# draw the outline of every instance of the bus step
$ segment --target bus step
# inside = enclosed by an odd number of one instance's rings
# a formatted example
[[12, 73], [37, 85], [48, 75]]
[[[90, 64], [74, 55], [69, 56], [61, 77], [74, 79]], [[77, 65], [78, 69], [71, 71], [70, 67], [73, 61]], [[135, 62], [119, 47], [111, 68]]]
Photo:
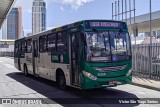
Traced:
[[81, 89], [81, 87], [76, 85], [71, 85], [71, 87], [79, 89]]
[[33, 75], [38, 78], [40, 76], [37, 74]]
[[75, 86], [81, 87], [80, 86], [82, 85], [74, 83], [72, 84]]

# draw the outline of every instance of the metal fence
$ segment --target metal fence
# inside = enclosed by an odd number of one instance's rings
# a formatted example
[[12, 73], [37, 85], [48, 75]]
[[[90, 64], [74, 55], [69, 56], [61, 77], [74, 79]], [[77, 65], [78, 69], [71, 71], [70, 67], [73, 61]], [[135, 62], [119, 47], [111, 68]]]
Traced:
[[132, 46], [132, 67], [133, 75], [136, 76], [140, 77], [153, 79], [158, 80], [160, 80], [160, 43], [155, 43], [157, 44], [147, 45], [149, 44], [137, 45]]
[[8, 42], [0, 42], [0, 57], [14, 57], [14, 43], [12, 42], [6, 43]]

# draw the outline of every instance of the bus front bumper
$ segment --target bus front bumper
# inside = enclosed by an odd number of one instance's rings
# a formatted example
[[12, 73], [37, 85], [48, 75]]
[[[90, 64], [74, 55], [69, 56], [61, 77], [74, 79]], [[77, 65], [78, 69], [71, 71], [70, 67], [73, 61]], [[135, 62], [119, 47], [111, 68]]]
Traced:
[[89, 78], [84, 76], [82, 85], [82, 89], [90, 89], [97, 88], [110, 87], [114, 87], [118, 85], [129, 84], [131, 84], [132, 80], [132, 73], [128, 76], [124, 75], [124, 76], [115, 77], [111, 78], [97, 78], [97, 80], [93, 80]]

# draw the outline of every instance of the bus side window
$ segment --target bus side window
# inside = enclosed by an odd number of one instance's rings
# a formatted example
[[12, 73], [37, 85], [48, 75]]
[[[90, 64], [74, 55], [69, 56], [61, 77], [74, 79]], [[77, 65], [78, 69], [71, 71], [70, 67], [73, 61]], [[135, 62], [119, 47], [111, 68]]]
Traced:
[[21, 53], [21, 42], [18, 42], [18, 53]]
[[26, 52], [26, 43], [27, 42], [23, 41], [21, 43], [21, 52], [24, 53]]
[[15, 45], [15, 53], [18, 53], [18, 42], [16, 42]]
[[57, 36], [57, 51], [60, 52], [64, 52], [68, 50], [68, 37], [67, 32], [59, 32]]
[[56, 49], [56, 44], [55, 46], [56, 42], [56, 34], [52, 34], [54, 33], [50, 34], [47, 36], [47, 51], [50, 52], [54, 52]]
[[47, 37], [44, 35], [45, 36], [41, 36], [39, 39], [39, 52], [43, 53], [47, 51]]
[[27, 49], [26, 50], [27, 53], [31, 53], [32, 51], [32, 46], [31, 42], [32, 44], [32, 39], [28, 39], [26, 43], [27, 47], [26, 45]]

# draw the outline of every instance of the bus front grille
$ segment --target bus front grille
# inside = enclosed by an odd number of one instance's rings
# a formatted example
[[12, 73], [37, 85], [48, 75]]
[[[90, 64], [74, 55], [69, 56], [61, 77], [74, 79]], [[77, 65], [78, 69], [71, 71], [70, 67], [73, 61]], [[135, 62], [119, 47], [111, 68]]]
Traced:
[[120, 71], [125, 69], [127, 65], [122, 65], [124, 66], [120, 66], [110, 67], [95, 67], [93, 68], [100, 72], [111, 72]]

